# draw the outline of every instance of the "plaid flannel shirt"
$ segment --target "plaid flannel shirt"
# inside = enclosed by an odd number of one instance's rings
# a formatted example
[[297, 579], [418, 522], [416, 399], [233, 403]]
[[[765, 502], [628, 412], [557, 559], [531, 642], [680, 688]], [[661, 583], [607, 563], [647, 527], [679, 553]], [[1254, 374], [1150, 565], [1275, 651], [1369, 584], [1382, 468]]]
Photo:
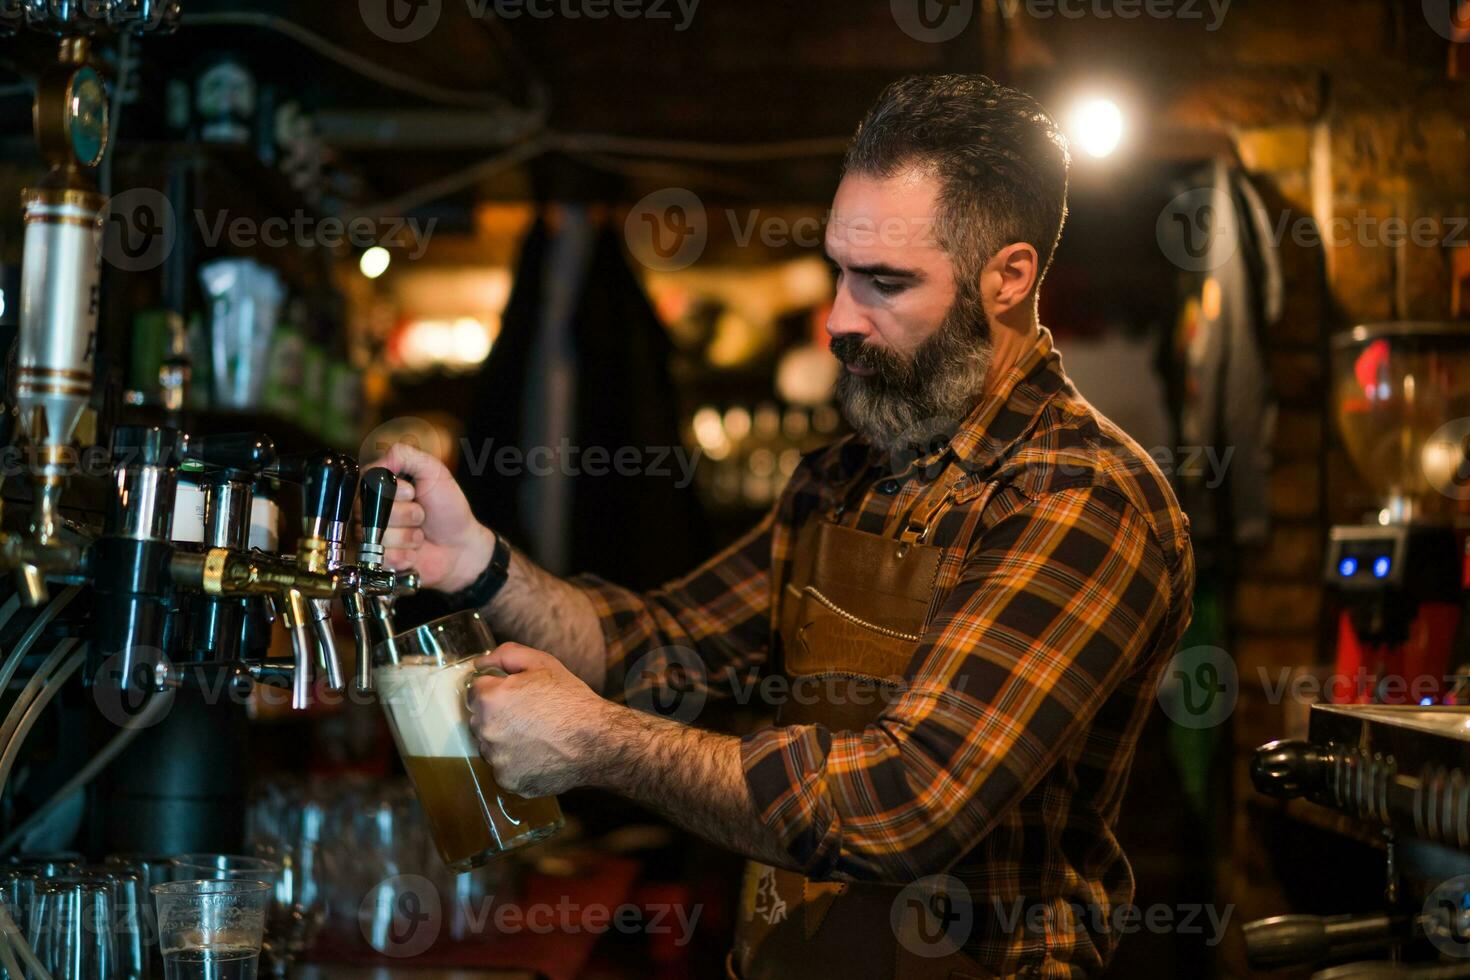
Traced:
[[757, 527], [688, 576], [641, 595], [588, 575], [577, 579], [599, 610], [609, 653], [607, 694], [646, 707], [654, 699], [669, 706], [750, 693], [772, 647], [772, 569], [789, 570], [797, 527], [824, 514], [834, 488], [868, 467], [874, 479], [854, 496], [843, 522], [874, 533], [898, 527], [924, 486], [951, 461], [960, 463], [958, 493], [929, 537], [943, 551], [926, 627], [910, 663], [904, 691], [863, 731], [833, 732], [819, 725], [764, 728], [742, 739], [746, 781], [759, 813], [809, 878], [904, 883], [945, 872], [968, 888], [975, 918], [965, 949], [997, 973], [1063, 976], [1096, 970], [1110, 958], [1119, 935], [1117, 910], [1133, 901], [1133, 874], [1113, 832], [1135, 749], [1161, 674], [1190, 620], [1194, 570], [1186, 520], [1165, 478], [1148, 454], [1077, 394], [1044, 327], [1032, 347], [942, 449], [897, 471], [852, 438], [805, 456], [774, 510]]

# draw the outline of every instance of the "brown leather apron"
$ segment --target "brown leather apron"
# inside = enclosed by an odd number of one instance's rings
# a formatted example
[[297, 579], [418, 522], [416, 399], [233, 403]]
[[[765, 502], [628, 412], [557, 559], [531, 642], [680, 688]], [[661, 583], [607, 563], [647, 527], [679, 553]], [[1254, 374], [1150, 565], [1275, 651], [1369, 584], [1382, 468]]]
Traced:
[[[901, 533], [894, 536], [899, 517], [882, 536], [838, 524], [853, 491], [865, 483], [866, 471], [840, 490], [836, 508], [808, 520], [797, 533], [790, 579], [776, 584], [780, 661], [791, 695], [777, 712], [777, 725], [822, 724], [833, 732], [858, 731], [876, 719], [902, 690], [905, 673], [924, 628], [935, 587], [941, 549], [926, 543], [930, 530], [950, 502], [959, 470], [950, 467], [921, 495]], [[921, 957], [898, 942], [890, 919], [901, 885], [812, 881], [795, 872], [748, 861], [744, 877], [735, 944], [726, 969], [735, 980], [770, 980], [821, 975], [854, 980], [992, 978], [963, 953]]]

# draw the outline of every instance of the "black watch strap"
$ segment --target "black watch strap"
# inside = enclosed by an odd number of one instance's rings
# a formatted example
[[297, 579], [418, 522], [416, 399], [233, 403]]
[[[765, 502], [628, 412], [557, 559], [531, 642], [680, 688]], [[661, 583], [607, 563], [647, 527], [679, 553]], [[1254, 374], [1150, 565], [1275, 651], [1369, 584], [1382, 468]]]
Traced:
[[489, 604], [508, 581], [511, 561], [511, 549], [505, 538], [494, 532], [495, 544], [490, 561], [482, 572], [470, 585], [458, 591], [445, 594], [445, 600], [456, 611], [480, 609]]

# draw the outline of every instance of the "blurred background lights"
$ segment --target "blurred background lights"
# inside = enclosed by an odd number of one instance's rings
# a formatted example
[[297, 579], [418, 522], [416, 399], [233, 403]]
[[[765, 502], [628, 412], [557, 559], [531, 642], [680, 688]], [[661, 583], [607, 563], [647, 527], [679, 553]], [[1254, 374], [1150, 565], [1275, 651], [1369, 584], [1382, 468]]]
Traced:
[[1071, 140], [1092, 158], [1103, 158], [1109, 156], [1117, 149], [1122, 139], [1124, 122], [1121, 110], [1114, 101], [1104, 98], [1090, 98], [1078, 104], [1070, 117], [1068, 130]]
[[365, 251], [360, 260], [360, 269], [363, 275], [369, 279], [377, 279], [386, 271], [391, 263], [391, 255], [385, 247], [375, 246]]

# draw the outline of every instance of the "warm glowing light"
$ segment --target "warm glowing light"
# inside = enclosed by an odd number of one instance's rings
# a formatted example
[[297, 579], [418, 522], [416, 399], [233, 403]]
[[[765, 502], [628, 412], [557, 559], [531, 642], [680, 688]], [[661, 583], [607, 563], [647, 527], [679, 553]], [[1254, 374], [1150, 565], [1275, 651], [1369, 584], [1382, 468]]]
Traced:
[[703, 406], [695, 413], [692, 424], [696, 442], [707, 452], [713, 452], [719, 449], [728, 447], [728, 441], [720, 412], [714, 406]]
[[746, 438], [750, 433], [752, 426], [752, 419], [748, 410], [738, 405], [727, 410], [723, 418], [725, 432], [732, 441], [738, 442]]
[[385, 248], [378, 245], [365, 251], [360, 260], [360, 272], [369, 279], [377, 279], [386, 271], [391, 263], [391, 253]]
[[1124, 122], [1122, 112], [1116, 103], [1107, 98], [1095, 98], [1084, 101], [1076, 107], [1071, 117], [1070, 134], [1073, 141], [1086, 153], [1095, 158], [1107, 157], [1117, 149], [1122, 139]]
[[399, 367], [409, 370], [422, 370], [440, 368], [452, 371], [472, 369], [482, 363], [488, 356], [494, 341], [495, 330], [480, 319], [472, 317], [461, 317], [451, 320], [422, 319], [408, 323], [400, 335], [397, 352]]

